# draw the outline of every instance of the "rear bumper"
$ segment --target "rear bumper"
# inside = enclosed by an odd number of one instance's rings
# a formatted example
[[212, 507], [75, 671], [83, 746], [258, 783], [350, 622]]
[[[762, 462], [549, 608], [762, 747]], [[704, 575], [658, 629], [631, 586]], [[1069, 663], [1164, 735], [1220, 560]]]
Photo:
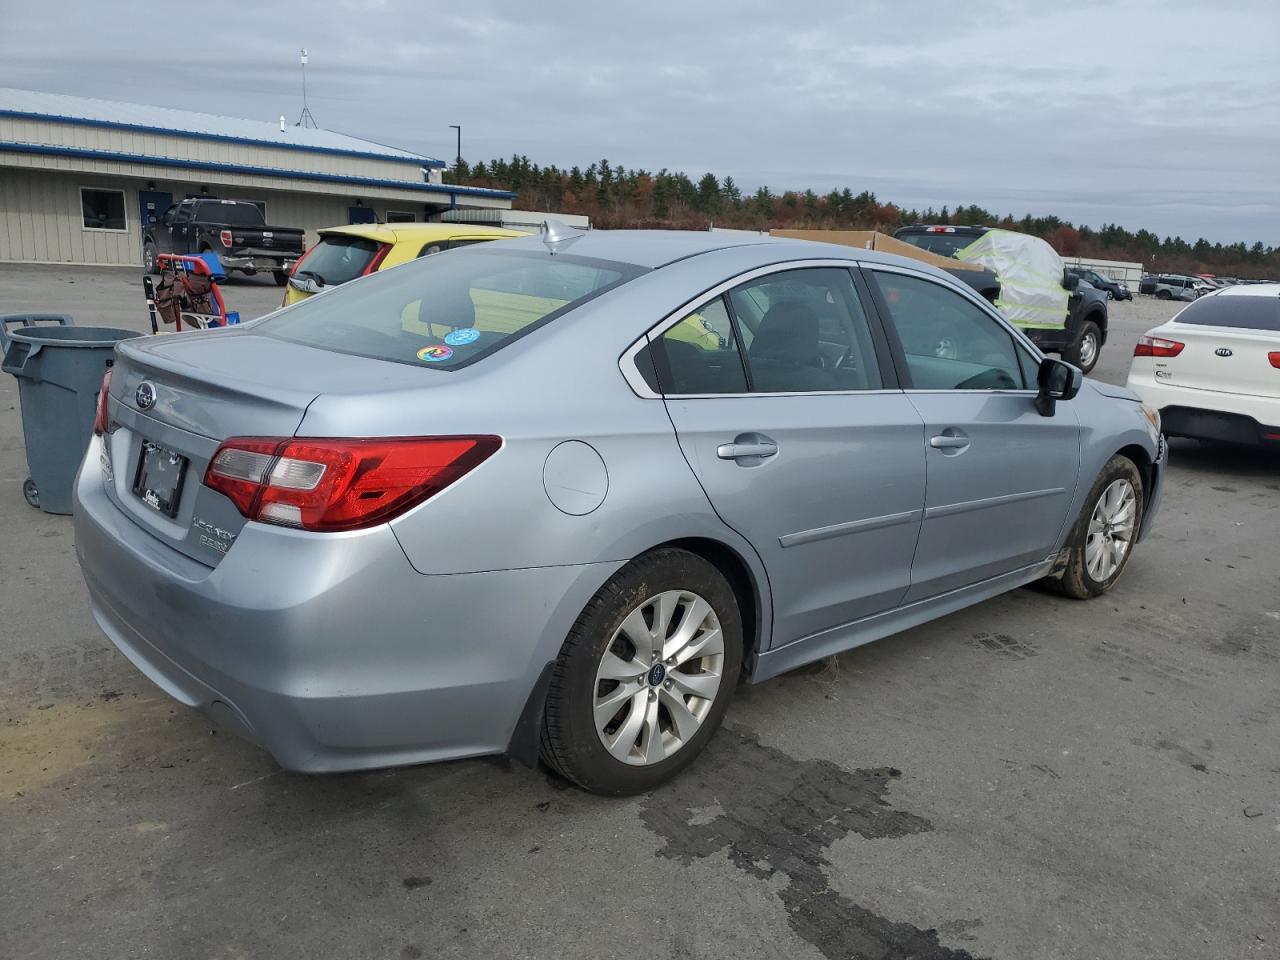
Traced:
[[288, 256], [254, 253], [256, 254], [235, 255], [225, 254], [218, 257], [225, 268], [245, 270], [250, 272], [258, 270], [289, 270], [299, 254], [292, 254]]
[[76, 548], [97, 623], [119, 650], [168, 695], [208, 716], [213, 723], [263, 745], [286, 769], [311, 772], [363, 769], [503, 752], [543, 666], [554, 657], [581, 608], [619, 564], [598, 564], [428, 577], [413, 570], [388, 527], [344, 535], [317, 535], [249, 523], [218, 567], [209, 569], [168, 548], [127, 517], [104, 495], [95, 438], [75, 484]]
[[1166, 436], [1222, 441], [1244, 445], [1272, 447], [1280, 446], [1280, 399], [1172, 386], [1155, 380], [1154, 376], [1131, 374], [1126, 386], [1135, 391], [1146, 403], [1160, 410], [1163, 431]]

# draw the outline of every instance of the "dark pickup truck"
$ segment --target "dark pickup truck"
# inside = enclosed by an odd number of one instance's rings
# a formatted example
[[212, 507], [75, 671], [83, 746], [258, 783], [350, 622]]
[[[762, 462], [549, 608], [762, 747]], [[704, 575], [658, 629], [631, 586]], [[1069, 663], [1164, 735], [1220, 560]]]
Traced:
[[226, 274], [239, 270], [249, 275], [270, 271], [279, 287], [287, 282], [289, 268], [304, 252], [305, 236], [303, 229], [267, 225], [258, 206], [250, 201], [199, 198], [186, 200], [169, 207], [158, 221], [144, 225], [144, 265], [149, 273], [158, 274], [157, 255], [163, 253], [192, 254], [212, 252], [218, 255]]

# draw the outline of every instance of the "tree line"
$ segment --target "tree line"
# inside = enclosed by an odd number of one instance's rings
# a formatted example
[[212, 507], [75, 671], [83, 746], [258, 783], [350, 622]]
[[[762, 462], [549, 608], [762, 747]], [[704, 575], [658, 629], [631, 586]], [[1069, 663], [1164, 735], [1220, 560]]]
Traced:
[[773, 228], [878, 230], [887, 233], [908, 224], [992, 225], [1045, 238], [1061, 255], [1141, 262], [1150, 272], [1203, 273], [1250, 278], [1280, 277], [1280, 248], [1244, 243], [1223, 244], [1158, 235], [1146, 229], [1132, 231], [1115, 223], [1096, 228], [1074, 225], [1055, 216], [1004, 216], [975, 205], [918, 210], [880, 201], [872, 191], [833, 190], [822, 195], [810, 190], [775, 193], [763, 185], [753, 192], [743, 192], [729, 175], [722, 179], [709, 172], [696, 181], [681, 171], [630, 169], [603, 159], [584, 167], [540, 166], [521, 154], [469, 165], [465, 161], [446, 172], [445, 182], [517, 191], [516, 208], [586, 215], [599, 228], [656, 228], [702, 230], [711, 226], [766, 231]]

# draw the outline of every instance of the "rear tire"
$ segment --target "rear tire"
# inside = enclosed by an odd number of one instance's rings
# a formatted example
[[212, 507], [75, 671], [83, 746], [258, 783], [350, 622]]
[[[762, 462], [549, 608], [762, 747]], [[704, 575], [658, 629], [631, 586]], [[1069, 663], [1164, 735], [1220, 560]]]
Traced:
[[1155, 293], [1156, 299], [1167, 300], [1172, 300], [1172, 295], [1170, 291], [1162, 289], [1158, 289]]
[[675, 776], [697, 757], [720, 724], [738, 681], [742, 659], [742, 619], [733, 589], [717, 568], [702, 557], [680, 549], [663, 548], [638, 558], [614, 575], [592, 598], [568, 634], [552, 672], [544, 710], [541, 746], [542, 760], [566, 778], [594, 793], [625, 796], [648, 791]]
[[1141, 475], [1134, 463], [1126, 457], [1116, 454], [1104, 467], [1090, 491], [1080, 516], [1072, 529], [1068, 544], [1069, 555], [1066, 568], [1060, 579], [1049, 581], [1049, 585], [1064, 596], [1084, 600], [1102, 595], [1111, 590], [1127, 566], [1143, 520], [1144, 494]]
[[275, 283], [278, 287], [284, 287], [288, 280], [289, 276], [288, 272], [281, 270], [273, 271], [273, 276]]

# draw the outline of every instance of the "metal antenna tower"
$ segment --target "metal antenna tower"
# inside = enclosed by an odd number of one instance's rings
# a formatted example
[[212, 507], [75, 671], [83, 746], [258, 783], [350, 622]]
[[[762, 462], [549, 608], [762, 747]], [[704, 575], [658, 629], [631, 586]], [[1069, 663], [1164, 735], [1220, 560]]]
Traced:
[[302, 47], [300, 58], [302, 76], [303, 108], [296, 126], [319, 128], [308, 107], [306, 81], [306, 68], [308, 61], [308, 54], [306, 49]]

